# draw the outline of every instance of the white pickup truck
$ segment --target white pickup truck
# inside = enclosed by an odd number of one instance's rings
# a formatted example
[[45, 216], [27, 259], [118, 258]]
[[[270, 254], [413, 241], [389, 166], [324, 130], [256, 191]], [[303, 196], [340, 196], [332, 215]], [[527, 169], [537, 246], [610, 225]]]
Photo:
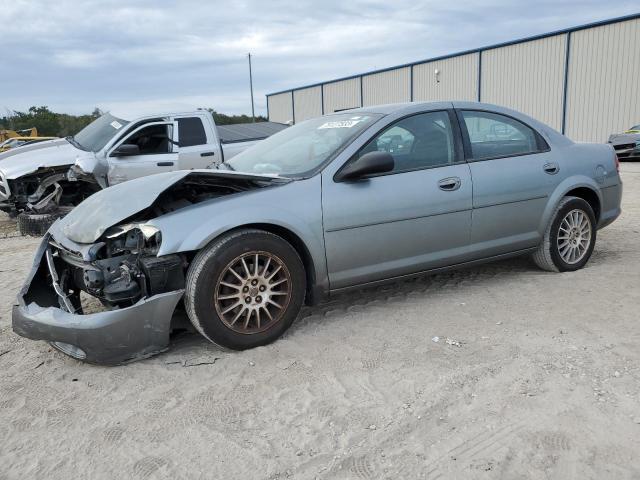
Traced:
[[112, 185], [139, 177], [172, 170], [213, 168], [261, 140], [286, 127], [286, 125], [267, 122], [223, 126], [217, 127], [211, 114], [204, 109], [185, 113], [170, 113], [142, 116], [128, 120], [107, 112], [74, 136], [18, 148], [0, 155], [0, 210], [14, 216], [26, 210], [32, 213], [53, 215], [63, 207], [72, 207], [94, 192]]

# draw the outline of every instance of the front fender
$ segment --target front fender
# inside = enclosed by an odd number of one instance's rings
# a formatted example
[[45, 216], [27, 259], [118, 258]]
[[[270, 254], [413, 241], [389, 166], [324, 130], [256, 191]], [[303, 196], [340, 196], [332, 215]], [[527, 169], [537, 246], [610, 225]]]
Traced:
[[538, 231], [542, 237], [561, 199], [567, 195], [567, 193], [578, 188], [588, 188], [597, 195], [600, 205], [603, 204], [602, 192], [594, 179], [584, 175], [572, 175], [561, 182], [552, 193], [549, 198], [539, 225]]
[[222, 197], [159, 217], [148, 222], [161, 230], [162, 238], [159, 256], [172, 253], [198, 251], [223, 234], [232, 230], [250, 225], [261, 224], [271, 225], [287, 230], [299, 238], [304, 244], [313, 262], [316, 285], [321, 287], [328, 286], [322, 222], [320, 175], [310, 179], [292, 182], [278, 187], [261, 189], [230, 196]]

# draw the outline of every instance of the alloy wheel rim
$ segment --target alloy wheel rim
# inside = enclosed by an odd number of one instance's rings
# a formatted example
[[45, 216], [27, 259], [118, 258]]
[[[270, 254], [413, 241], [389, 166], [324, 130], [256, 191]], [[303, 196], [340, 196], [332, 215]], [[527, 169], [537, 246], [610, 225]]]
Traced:
[[252, 251], [238, 256], [225, 267], [218, 279], [214, 295], [214, 304], [219, 317], [227, 327], [238, 333], [245, 334], [253, 334], [262, 332], [267, 330], [279, 322], [282, 318], [290, 301], [292, 288], [290, 272], [282, 260], [272, 253], [261, 251]]
[[590, 245], [592, 234], [592, 227], [589, 218], [584, 211], [578, 209], [574, 209], [565, 216], [560, 224], [557, 240], [558, 251], [561, 258], [568, 264], [575, 264], [582, 260], [586, 254]]

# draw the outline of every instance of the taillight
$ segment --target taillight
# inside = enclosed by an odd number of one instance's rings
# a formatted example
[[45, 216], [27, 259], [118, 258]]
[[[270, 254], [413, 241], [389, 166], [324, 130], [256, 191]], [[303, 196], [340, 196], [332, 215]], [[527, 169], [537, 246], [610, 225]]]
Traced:
[[614, 159], [617, 173], [620, 173], [620, 163], [617, 154], [616, 155], [614, 151]]

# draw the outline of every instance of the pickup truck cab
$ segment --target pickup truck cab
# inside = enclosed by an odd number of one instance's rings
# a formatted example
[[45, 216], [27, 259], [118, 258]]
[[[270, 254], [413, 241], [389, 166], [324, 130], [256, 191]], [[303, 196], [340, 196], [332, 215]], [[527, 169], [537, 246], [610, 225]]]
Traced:
[[51, 212], [62, 206], [74, 206], [98, 190], [139, 177], [174, 170], [213, 168], [261, 140], [287, 126], [268, 122], [245, 125], [233, 125], [218, 129], [211, 114], [204, 109], [191, 112], [148, 115], [131, 118], [111, 113], [104, 114], [74, 136], [65, 139], [46, 142], [0, 154], [0, 210], [15, 215], [25, 210], [37, 213]]

